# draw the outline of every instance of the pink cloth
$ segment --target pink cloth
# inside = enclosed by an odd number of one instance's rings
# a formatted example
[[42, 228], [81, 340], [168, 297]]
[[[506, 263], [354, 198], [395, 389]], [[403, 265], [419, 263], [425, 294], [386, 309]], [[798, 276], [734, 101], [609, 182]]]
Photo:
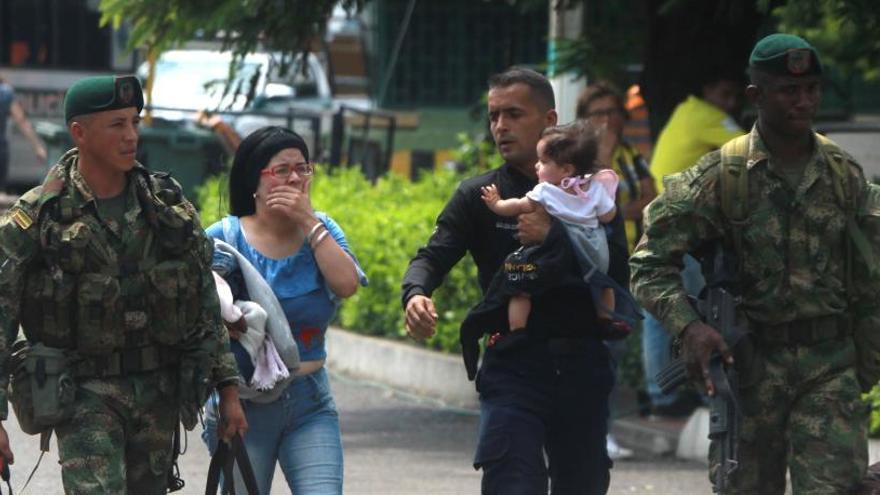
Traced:
[[276, 383], [284, 380], [290, 376], [287, 368], [279, 354], [271, 339], [267, 335], [262, 348], [258, 351], [255, 362], [255, 370], [251, 380], [251, 386], [259, 391], [264, 391], [272, 389]]

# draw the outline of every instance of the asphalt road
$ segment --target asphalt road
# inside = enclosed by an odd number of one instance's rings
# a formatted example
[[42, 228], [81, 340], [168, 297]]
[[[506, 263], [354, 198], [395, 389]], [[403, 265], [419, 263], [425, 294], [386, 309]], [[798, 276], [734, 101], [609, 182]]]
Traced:
[[[357, 495], [399, 495], [407, 494], [454, 495], [479, 493], [480, 475], [470, 465], [475, 445], [478, 418], [474, 412], [449, 409], [414, 397], [400, 395], [380, 386], [333, 374], [331, 383], [341, 416], [345, 461], [345, 493]], [[609, 494], [632, 494], [673, 495], [711, 493], [704, 466], [668, 458], [648, 458], [616, 462]], [[25, 493], [19, 490], [38, 457], [38, 439], [21, 433], [13, 419], [4, 423], [10, 435], [17, 462], [12, 467], [12, 480], [16, 495], [30, 494], [49, 495], [62, 493], [55, 441]], [[187, 484], [181, 494], [203, 494], [208, 462], [207, 452], [198, 434], [188, 433], [189, 449], [181, 458], [181, 473]], [[273, 493], [290, 493], [279, 470], [273, 482]]]

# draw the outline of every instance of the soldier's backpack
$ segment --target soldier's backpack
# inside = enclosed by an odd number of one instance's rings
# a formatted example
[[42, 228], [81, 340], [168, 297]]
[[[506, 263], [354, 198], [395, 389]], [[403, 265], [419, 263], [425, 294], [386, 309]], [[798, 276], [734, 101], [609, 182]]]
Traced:
[[[852, 304], [853, 284], [852, 279], [855, 250], [872, 276], [877, 277], [879, 268], [875, 262], [873, 248], [863, 230], [864, 222], [859, 222], [859, 216], [866, 216], [865, 205], [857, 204], [856, 185], [847, 170], [847, 157], [836, 143], [817, 133], [813, 133], [832, 171], [834, 194], [846, 217], [846, 233], [848, 240], [845, 253], [845, 291]], [[747, 158], [749, 154], [750, 135], [746, 134], [730, 141], [721, 147], [720, 179], [721, 185], [721, 209], [731, 228], [735, 253], [741, 271], [742, 267], [742, 231], [749, 215]], [[869, 389], [880, 380], [880, 333], [870, 325], [854, 325], [852, 310], [847, 315], [847, 324], [856, 341], [859, 378], [863, 388]], [[872, 196], [870, 186], [866, 195], [869, 200]]]

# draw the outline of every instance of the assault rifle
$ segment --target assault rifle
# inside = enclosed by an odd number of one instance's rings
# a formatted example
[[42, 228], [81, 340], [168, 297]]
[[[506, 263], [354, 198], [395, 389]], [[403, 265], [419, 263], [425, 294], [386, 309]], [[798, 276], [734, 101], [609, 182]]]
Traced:
[[[741, 420], [737, 394], [739, 378], [734, 367], [726, 368], [721, 355], [717, 353], [710, 358], [709, 376], [715, 388], [715, 394], [709, 400], [710, 413], [709, 438], [717, 447], [713, 453], [713, 466], [717, 461], [717, 469], [711, 473], [714, 493], [723, 492], [728, 486], [729, 476], [738, 468], [738, 455], [737, 446]], [[745, 320], [737, 317], [737, 307], [741, 299], [732, 292], [735, 280], [736, 266], [732, 258], [719, 245], [710, 256], [704, 257], [702, 265], [707, 284], [694, 304], [704, 322], [720, 332], [730, 350], [734, 350], [739, 342], [748, 335]], [[669, 365], [658, 373], [656, 377], [659, 386], [665, 395], [688, 381], [685, 363], [681, 357], [676, 357]]]

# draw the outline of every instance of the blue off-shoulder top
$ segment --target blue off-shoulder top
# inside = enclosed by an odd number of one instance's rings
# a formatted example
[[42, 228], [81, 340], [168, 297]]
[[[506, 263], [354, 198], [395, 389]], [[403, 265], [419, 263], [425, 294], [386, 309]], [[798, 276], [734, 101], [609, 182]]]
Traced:
[[[326, 329], [332, 320], [341, 301], [328, 287], [320, 270], [310, 245], [306, 243], [293, 255], [280, 259], [267, 258], [249, 244], [238, 217], [228, 216], [206, 228], [208, 237], [224, 240], [235, 248], [253, 264], [273, 290], [287, 317], [294, 338], [298, 346], [301, 361], [321, 360], [326, 358], [325, 337]], [[315, 213], [341, 248], [354, 260], [361, 286], [367, 285], [367, 279], [357, 259], [350, 249], [342, 230], [334, 220], [322, 212]]]

